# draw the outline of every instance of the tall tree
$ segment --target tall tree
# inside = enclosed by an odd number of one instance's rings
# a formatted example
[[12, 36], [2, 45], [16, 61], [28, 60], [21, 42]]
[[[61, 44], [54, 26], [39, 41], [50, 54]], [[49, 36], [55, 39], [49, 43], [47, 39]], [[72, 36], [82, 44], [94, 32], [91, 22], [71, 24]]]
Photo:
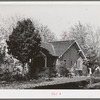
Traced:
[[21, 61], [24, 67], [24, 63], [28, 62], [29, 60], [30, 59], [36, 55], [39, 51], [40, 50], [40, 46], [41, 38], [38, 31], [36, 30], [34, 25], [30, 19], [24, 19], [22, 20], [17, 22], [17, 24], [15, 28], [14, 27], [12, 33], [9, 37], [9, 40], [6, 41], [8, 46], [8, 53], [12, 55], [13, 55], [13, 57]]
[[69, 32], [69, 34], [71, 38], [76, 40], [79, 44], [83, 50], [87, 48], [86, 39], [88, 32], [87, 28], [84, 24], [83, 26], [79, 21], [79, 23], [72, 27], [71, 28]]
[[86, 40], [87, 44], [89, 48], [89, 52], [90, 51], [94, 54], [96, 55], [94, 56], [99, 56], [100, 58], [100, 29], [98, 28], [93, 29], [92, 27], [88, 25], [87, 29], [88, 27], [88, 32]]
[[56, 39], [56, 38], [53, 32], [51, 32], [51, 30], [46, 26], [42, 25], [38, 27], [39, 32], [41, 36], [43, 42], [49, 42], [57, 40]]
[[[77, 23], [79, 24], [75, 24], [74, 26], [71, 26], [68, 32], [64, 31], [66, 32], [63, 32], [62, 37], [63, 40], [63, 37], [67, 36], [68, 37], [70, 38], [68, 39], [73, 39], [77, 41], [82, 49], [85, 51], [85, 50], [89, 49], [89, 43], [87, 42], [88, 40], [87, 39], [89, 35], [90, 37], [90, 31], [91, 27], [90, 30], [88, 25], [84, 25], [79, 22]], [[92, 33], [92, 30], [91, 31]]]
[[16, 17], [4, 18], [3, 19], [0, 15], [0, 63], [4, 63], [5, 61], [5, 57], [7, 56], [7, 52], [6, 47], [7, 47], [6, 40], [11, 32], [12, 32], [13, 28], [14, 27], [15, 27], [17, 19], [17, 15]]

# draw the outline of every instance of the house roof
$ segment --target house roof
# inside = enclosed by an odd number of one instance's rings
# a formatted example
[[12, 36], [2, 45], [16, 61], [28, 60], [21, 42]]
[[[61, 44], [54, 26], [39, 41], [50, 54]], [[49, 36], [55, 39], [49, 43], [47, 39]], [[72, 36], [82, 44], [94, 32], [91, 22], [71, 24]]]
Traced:
[[41, 42], [41, 47], [49, 51], [49, 55], [50, 54], [53, 56], [57, 56], [55, 52], [54, 46], [50, 43]]
[[57, 56], [61, 56], [63, 52], [64, 53], [67, 49], [69, 46], [70, 48], [70, 45], [74, 43], [74, 40], [69, 40], [65, 41], [60, 41], [50, 42], [54, 47], [55, 51], [57, 55]]
[[80, 51], [79, 53], [82, 58], [85, 58], [85, 56], [83, 52], [78, 44], [75, 40], [67, 40], [65, 41], [60, 41], [50, 42], [54, 47], [55, 51], [57, 56], [59, 56], [59, 58], [73, 45], [75, 45], [76, 49]]

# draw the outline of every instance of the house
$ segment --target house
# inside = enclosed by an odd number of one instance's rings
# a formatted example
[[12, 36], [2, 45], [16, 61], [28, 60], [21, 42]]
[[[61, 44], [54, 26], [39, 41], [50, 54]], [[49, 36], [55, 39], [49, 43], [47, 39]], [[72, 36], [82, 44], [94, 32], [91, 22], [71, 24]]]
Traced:
[[44, 70], [45, 68], [54, 66], [58, 63], [62, 62], [62, 61], [66, 62], [65, 67], [72, 72], [74, 72], [77, 76], [78, 74], [80, 75], [82, 74], [83, 66], [83, 59], [86, 59], [86, 57], [82, 50], [78, 44], [75, 40], [67, 40], [65, 41], [56, 41], [47, 43], [43, 42], [41, 42], [41, 50], [39, 54], [35, 57], [32, 60], [32, 66], [34, 66], [31, 70], [32, 74], [36, 74]]
[[61, 62], [62, 61], [66, 62], [66, 68], [72, 72], [76, 72], [74, 73], [81, 75], [82, 74], [83, 64], [83, 59], [86, 59], [86, 57], [84, 53], [78, 44], [75, 40], [67, 40], [65, 41], [60, 41], [50, 42], [54, 47], [56, 55], [58, 56], [57, 63]]

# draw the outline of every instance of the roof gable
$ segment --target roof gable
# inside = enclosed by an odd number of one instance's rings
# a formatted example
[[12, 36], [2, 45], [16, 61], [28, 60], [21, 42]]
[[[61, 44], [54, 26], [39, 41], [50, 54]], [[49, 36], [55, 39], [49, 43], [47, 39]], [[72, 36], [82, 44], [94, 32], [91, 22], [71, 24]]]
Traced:
[[86, 59], [86, 57], [83, 51], [77, 42], [76, 43], [76, 40], [74, 44], [79, 53], [80, 56], [84, 59]]

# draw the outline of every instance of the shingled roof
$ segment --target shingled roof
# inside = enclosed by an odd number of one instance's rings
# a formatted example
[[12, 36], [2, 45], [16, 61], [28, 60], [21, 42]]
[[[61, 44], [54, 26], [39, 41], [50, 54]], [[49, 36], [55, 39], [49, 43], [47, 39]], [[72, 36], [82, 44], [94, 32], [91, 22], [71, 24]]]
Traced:
[[83, 52], [78, 44], [75, 40], [68, 40], [64, 41], [60, 41], [50, 42], [54, 47], [55, 51], [57, 56], [61, 57], [72, 45], [75, 45], [76, 49], [81, 51], [79, 52], [81, 53], [79, 53], [82, 58], [85, 58], [84, 52]]
[[67, 49], [67, 48], [71, 46], [75, 41], [73, 40], [67, 40], [65, 41], [60, 41], [50, 42], [54, 47], [55, 51], [57, 55], [57, 56], [61, 56], [63, 52], [64, 53]]

